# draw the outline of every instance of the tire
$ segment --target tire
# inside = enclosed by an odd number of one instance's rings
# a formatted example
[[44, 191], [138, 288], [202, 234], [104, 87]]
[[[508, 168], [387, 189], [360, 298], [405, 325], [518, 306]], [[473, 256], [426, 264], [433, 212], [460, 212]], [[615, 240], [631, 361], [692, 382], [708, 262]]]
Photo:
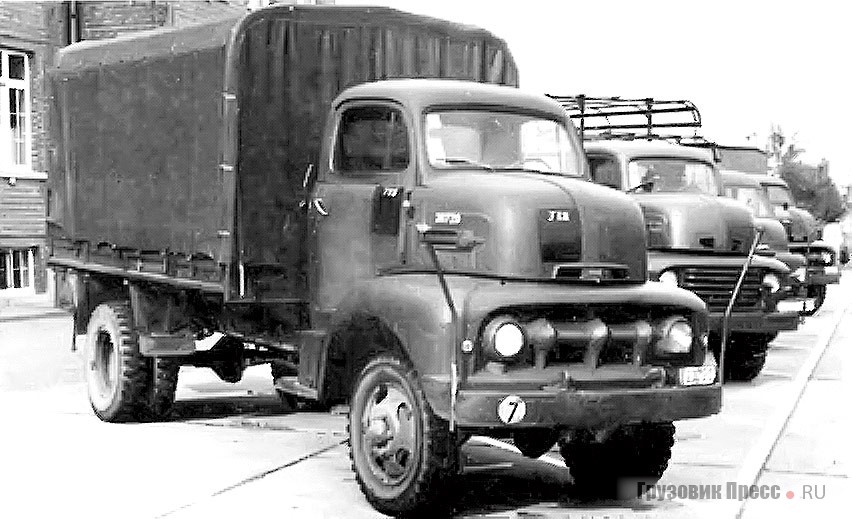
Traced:
[[147, 387], [148, 413], [148, 418], [152, 420], [165, 420], [170, 416], [174, 406], [180, 363], [174, 360], [160, 357], [149, 359], [150, 370]]
[[658, 423], [646, 423], [621, 426], [602, 442], [594, 442], [594, 435], [587, 431], [581, 431], [567, 441], [560, 442], [560, 451], [574, 481], [574, 491], [577, 497], [584, 500], [593, 499], [636, 498], [637, 481], [651, 486], [661, 478], [668, 465], [674, 440], [675, 426], [670, 422]]
[[801, 312], [801, 315], [808, 316], [814, 315], [820, 308], [824, 304], [827, 293], [827, 286], [823, 285], [814, 285], [807, 288], [807, 296], [815, 298], [814, 304], [814, 308], [811, 310]]
[[149, 373], [147, 359], [141, 356], [136, 334], [133, 330], [132, 319], [129, 303], [121, 301], [114, 301], [98, 305], [91, 314], [87, 328], [85, 372], [91, 408], [100, 419], [107, 422], [120, 422], [138, 420], [147, 414], [148, 401], [145, 394]]
[[760, 334], [732, 334], [729, 341], [729, 346], [726, 350], [724, 373], [725, 381], [750, 381], [757, 377], [762, 370], [765, 364], [768, 346], [772, 339], [770, 335]]
[[558, 431], [546, 429], [544, 430], [539, 430], [519, 431], [513, 434], [513, 443], [521, 452], [525, 456], [531, 458], [538, 458], [548, 452], [556, 443], [558, 439]]
[[458, 467], [458, 447], [445, 422], [432, 412], [414, 371], [404, 361], [392, 356], [381, 356], [370, 361], [359, 374], [353, 388], [349, 415], [350, 455], [357, 482], [366, 498], [377, 511], [391, 515], [421, 513], [439, 506], [441, 496]]

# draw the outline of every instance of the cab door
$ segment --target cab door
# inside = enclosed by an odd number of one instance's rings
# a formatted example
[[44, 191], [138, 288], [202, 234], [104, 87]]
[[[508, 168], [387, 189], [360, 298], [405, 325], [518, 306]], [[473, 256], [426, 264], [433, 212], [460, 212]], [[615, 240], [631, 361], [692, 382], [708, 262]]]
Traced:
[[315, 311], [333, 312], [356, 281], [373, 278], [381, 268], [396, 266], [403, 262], [403, 204], [414, 185], [415, 167], [412, 124], [404, 109], [395, 103], [370, 100], [344, 103], [336, 112], [332, 147], [309, 203], [314, 241], [312, 265]]

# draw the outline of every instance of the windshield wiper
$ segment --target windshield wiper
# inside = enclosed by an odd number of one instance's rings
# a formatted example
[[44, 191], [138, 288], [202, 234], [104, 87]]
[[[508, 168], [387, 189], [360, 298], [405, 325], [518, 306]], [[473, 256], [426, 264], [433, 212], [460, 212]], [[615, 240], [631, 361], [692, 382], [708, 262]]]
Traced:
[[458, 157], [444, 157], [446, 158], [437, 159], [447, 164], [454, 165], [466, 165], [471, 166], [491, 172], [494, 172], [494, 168], [489, 165], [480, 163], [470, 159]]
[[627, 190], [626, 193], [634, 193], [641, 190], [648, 192], [652, 191], [654, 186], [654, 181], [647, 181], [642, 183]]

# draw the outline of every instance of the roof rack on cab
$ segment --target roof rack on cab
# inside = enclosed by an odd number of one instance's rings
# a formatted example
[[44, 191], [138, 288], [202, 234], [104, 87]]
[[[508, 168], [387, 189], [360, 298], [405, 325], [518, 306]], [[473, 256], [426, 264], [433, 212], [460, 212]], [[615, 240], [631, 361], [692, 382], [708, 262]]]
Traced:
[[561, 104], [571, 118], [577, 122], [581, 137], [587, 140], [598, 139], [653, 139], [672, 140], [678, 142], [685, 139], [704, 140], [697, 135], [670, 135], [662, 134], [657, 130], [677, 128], [701, 128], [701, 114], [693, 102], [686, 100], [661, 100], [650, 98], [627, 99], [619, 97], [591, 97], [584, 95], [567, 96], [547, 95]]

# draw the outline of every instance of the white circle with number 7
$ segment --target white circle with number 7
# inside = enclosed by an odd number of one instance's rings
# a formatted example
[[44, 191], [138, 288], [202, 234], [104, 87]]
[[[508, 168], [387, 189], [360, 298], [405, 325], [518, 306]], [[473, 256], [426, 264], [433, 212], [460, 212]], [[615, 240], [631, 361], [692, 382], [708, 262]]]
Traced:
[[510, 424], [522, 422], [526, 412], [526, 404], [519, 396], [513, 395], [509, 395], [500, 401], [498, 405], [497, 412], [500, 419], [503, 423]]

